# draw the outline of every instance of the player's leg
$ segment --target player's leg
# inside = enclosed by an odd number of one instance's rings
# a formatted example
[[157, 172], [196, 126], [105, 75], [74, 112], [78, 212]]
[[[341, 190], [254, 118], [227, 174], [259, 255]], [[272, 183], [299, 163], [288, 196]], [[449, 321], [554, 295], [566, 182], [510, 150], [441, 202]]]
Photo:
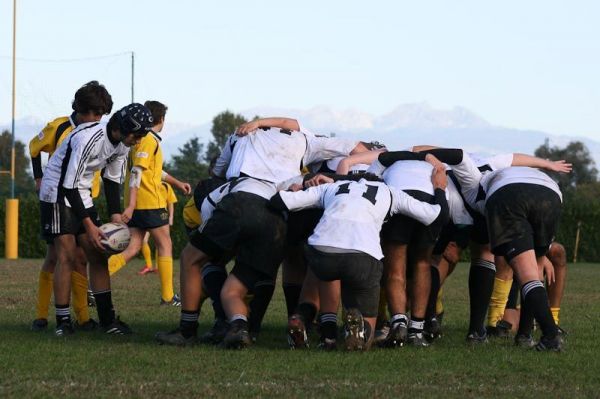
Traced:
[[293, 314], [299, 303], [301, 293], [306, 274], [306, 267], [303, 256], [303, 249], [302, 244], [297, 244], [295, 245], [287, 245], [286, 247], [284, 260], [282, 264], [282, 286], [286, 303], [288, 318]]
[[406, 284], [407, 245], [390, 242], [383, 242], [384, 261], [385, 289], [388, 302], [388, 307], [390, 314], [390, 332], [384, 344], [386, 346], [402, 346], [406, 339], [408, 332], [407, 301]]
[[77, 319], [76, 326], [79, 328], [87, 331], [95, 329], [97, 324], [94, 320], [90, 318], [88, 303], [88, 291], [89, 287], [87, 267], [88, 263], [84, 250], [79, 245], [76, 250], [76, 257], [75, 268], [72, 274], [71, 282], [72, 296], [72, 306]]
[[413, 269], [413, 274], [411, 294], [411, 315], [409, 324], [407, 342], [414, 346], [429, 346], [423, 334], [425, 318], [431, 287], [431, 257], [433, 246], [427, 246], [416, 249], [414, 256], [414, 260], [410, 265]]
[[124, 251], [119, 254], [113, 255], [109, 257], [108, 262], [108, 269], [111, 276], [117, 272], [123, 267], [132, 259], [137, 255], [141, 248], [145, 232], [146, 231], [136, 227], [131, 227], [129, 228], [131, 236], [130, 241], [128, 246]]
[[[541, 256], [536, 259], [536, 255], [534, 250], [528, 250], [519, 254], [510, 260], [511, 265], [515, 271], [519, 280], [524, 282], [521, 289], [522, 299], [522, 306], [521, 313], [531, 313], [539, 325], [542, 331], [542, 338], [540, 343], [545, 343], [556, 340], [558, 334], [558, 330], [551, 313], [548, 303], [548, 296], [543, 284], [539, 279], [538, 265], [543, 261]], [[521, 324], [519, 327], [519, 334], [525, 333]]]
[[221, 299], [225, 313], [229, 321], [229, 328], [223, 341], [225, 347], [232, 349], [242, 349], [252, 344], [252, 342], [249, 331], [249, 310], [244, 300], [245, 297], [248, 292], [248, 287], [254, 286], [257, 281], [260, 277], [251, 267], [242, 265], [236, 263], [226, 280], [221, 293]]
[[150, 229], [150, 233], [156, 245], [158, 251], [157, 264], [158, 271], [161, 284], [161, 304], [167, 305], [180, 306], [180, 302], [179, 297], [175, 295], [173, 287], [173, 270], [172, 247], [172, 243], [170, 235], [170, 229], [168, 224], [159, 227]]
[[[564, 246], [559, 243], [553, 242], [546, 256], [550, 261], [554, 268], [554, 275], [555, 279], [552, 284], [547, 284], [548, 297], [551, 311], [556, 324], [559, 325], [559, 318], [560, 308], [565, 288], [567, 273], [567, 265], [566, 252]], [[559, 331], [564, 332], [559, 326]]]
[[472, 243], [471, 248], [471, 265], [469, 271], [469, 287], [470, 309], [469, 327], [467, 337], [467, 341], [471, 343], [483, 343], [487, 342], [487, 336], [485, 326], [485, 320], [490, 299], [492, 294], [496, 270], [494, 262], [494, 256], [490, 250], [489, 244]]
[[221, 290], [227, 278], [228, 274], [225, 266], [229, 260], [229, 256], [226, 260], [221, 260], [217, 262], [209, 262], [201, 269], [203, 293], [211, 299], [215, 320], [212, 328], [200, 337], [200, 343], [219, 344], [223, 339], [229, 326], [227, 317], [223, 308], [221, 300]]
[[59, 336], [67, 335], [73, 333], [70, 312], [71, 280], [72, 273], [76, 262], [76, 242], [75, 235], [71, 234], [62, 234], [56, 237], [54, 241], [58, 257], [58, 262], [55, 269], [54, 276], [54, 292], [57, 327], [55, 333]]
[[57, 256], [54, 244], [53, 243], [53, 239], [49, 239], [45, 258], [40, 271], [38, 279], [38, 286], [36, 308], [36, 317], [32, 324], [32, 331], [42, 331], [46, 329], [48, 325], [48, 318], [49, 308], [53, 290], [53, 276], [57, 260]]
[[142, 255], [144, 259], [144, 267], [139, 270], [138, 275], [144, 275], [148, 273], [152, 273], [156, 271], [153, 267], [152, 256], [151, 249], [149, 244], [150, 232], [146, 232], [143, 239], [141, 251]]
[[513, 281], [513, 274], [512, 269], [509, 264], [505, 261], [504, 257], [495, 257], [496, 273], [493, 289], [488, 310], [486, 330], [489, 336], [507, 337], [508, 332], [505, 325], [502, 323], [498, 329], [497, 324], [502, 320], [512, 285]]

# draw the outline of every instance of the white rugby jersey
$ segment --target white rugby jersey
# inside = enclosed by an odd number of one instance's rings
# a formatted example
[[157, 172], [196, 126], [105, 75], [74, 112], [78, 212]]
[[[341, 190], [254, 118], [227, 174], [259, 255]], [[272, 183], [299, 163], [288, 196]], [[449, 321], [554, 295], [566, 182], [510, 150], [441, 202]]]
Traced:
[[549, 177], [548, 175], [537, 169], [528, 167], [522, 167], [511, 167], [484, 174], [480, 183], [486, 193], [486, 198], [488, 198], [497, 190], [509, 184], [518, 183], [534, 184], [544, 186], [551, 189], [556, 192], [562, 201], [562, 194], [556, 182]]
[[301, 168], [305, 165], [339, 156], [348, 156], [359, 142], [337, 138], [316, 137], [311, 133], [303, 130], [290, 132], [277, 128], [272, 128], [265, 131], [260, 130], [256, 133], [241, 137], [233, 135], [228, 139], [213, 169], [214, 173], [218, 176], [224, 176], [228, 179], [245, 175], [274, 184], [273, 188], [267, 196], [261, 189], [253, 190], [248, 182], [248, 192], [254, 193], [268, 199], [276, 193], [275, 185], [299, 175]]
[[[336, 173], [340, 161], [347, 157], [343, 156], [340, 156], [328, 160], [311, 164], [307, 166], [310, 172], [315, 173], [323, 172], [324, 173]], [[350, 167], [349, 173], [356, 173], [365, 172], [369, 168], [369, 164], [355, 164]]]
[[362, 179], [358, 182], [342, 181], [316, 186], [304, 191], [293, 192], [283, 191], [279, 193], [287, 208], [291, 211], [317, 207], [324, 209], [324, 213], [313, 233], [308, 240], [309, 245], [324, 246], [359, 251], [366, 253], [377, 259], [382, 259], [383, 255], [380, 244], [380, 231], [385, 218], [390, 214], [402, 213], [415, 219], [426, 225], [433, 223], [441, 211], [441, 205], [434, 205], [419, 201], [405, 193], [380, 182], [373, 182]]
[[126, 160], [130, 149], [121, 143], [115, 145], [108, 139], [107, 122], [92, 122], [79, 125], [60, 146], [49, 160], [45, 170], [40, 189], [39, 197], [41, 201], [53, 203], [63, 199], [68, 206], [66, 199], [58, 198], [59, 186], [68, 189], [77, 188], [86, 209], [93, 206], [91, 191], [92, 183], [95, 171], [104, 169], [103, 177], [121, 184], [123, 179]]

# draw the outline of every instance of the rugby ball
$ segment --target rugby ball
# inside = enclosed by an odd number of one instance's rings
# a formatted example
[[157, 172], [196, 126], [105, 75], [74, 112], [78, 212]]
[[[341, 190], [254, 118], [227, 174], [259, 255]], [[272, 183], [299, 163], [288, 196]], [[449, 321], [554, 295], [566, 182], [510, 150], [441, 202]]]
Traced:
[[118, 223], [107, 223], [100, 226], [100, 230], [104, 233], [107, 238], [101, 240], [107, 254], [118, 254], [125, 250], [129, 244], [131, 235], [128, 227], [126, 224]]

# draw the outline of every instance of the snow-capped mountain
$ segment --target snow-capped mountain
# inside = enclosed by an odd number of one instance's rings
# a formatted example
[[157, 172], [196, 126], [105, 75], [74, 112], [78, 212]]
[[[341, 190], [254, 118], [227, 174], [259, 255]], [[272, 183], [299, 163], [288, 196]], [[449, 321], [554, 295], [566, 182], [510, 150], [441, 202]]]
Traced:
[[[390, 112], [382, 115], [372, 115], [361, 110], [351, 109], [338, 110], [327, 106], [318, 106], [308, 109], [288, 109], [269, 106], [256, 107], [238, 112], [250, 119], [256, 116], [286, 116], [296, 118], [307, 128], [316, 133], [358, 139], [365, 141], [376, 140], [385, 144], [391, 149], [399, 149], [418, 144], [429, 144], [450, 147], [460, 147], [472, 152], [491, 154], [507, 152], [518, 152], [531, 153], [548, 138], [551, 145], [564, 146], [570, 141], [579, 140], [586, 144], [596, 162], [600, 164], [600, 142], [585, 137], [551, 135], [543, 132], [495, 126], [462, 106], [444, 110], [436, 109], [425, 103], [412, 103], [398, 106]], [[210, 121], [202, 124], [182, 123], [167, 121], [163, 134], [163, 147], [166, 159], [176, 152], [178, 148], [195, 136], [199, 137], [201, 142], [207, 143], [211, 140]], [[43, 127], [44, 122], [28, 117], [16, 121], [16, 138], [26, 143]], [[0, 124], [0, 130], [10, 130], [10, 124]]]

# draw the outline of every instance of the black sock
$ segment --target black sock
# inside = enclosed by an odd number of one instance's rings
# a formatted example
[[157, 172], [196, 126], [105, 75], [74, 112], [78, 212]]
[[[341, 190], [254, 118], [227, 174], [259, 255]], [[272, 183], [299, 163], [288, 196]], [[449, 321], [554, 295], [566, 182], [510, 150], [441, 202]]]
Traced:
[[56, 323], [58, 327], [61, 323], [71, 323], [70, 311], [70, 307], [68, 303], [64, 305], [55, 304], [56, 318]]
[[283, 283], [282, 286], [286, 302], [288, 317], [292, 315], [297, 307], [299, 300], [302, 287], [302, 284], [287, 283]]
[[484, 325], [487, 312], [493, 289], [495, 274], [495, 266], [493, 262], [488, 261], [481, 259], [476, 259], [471, 262], [469, 274], [470, 317], [469, 326], [469, 332], [475, 332], [482, 336], [486, 331]]
[[505, 309], [516, 309], [519, 296], [519, 284], [517, 280], [516, 276], [515, 276], [512, 283], [507, 302]]
[[371, 325], [365, 321], [364, 324], [365, 337], [365, 341], [368, 342], [371, 336], [372, 332]]
[[303, 302], [298, 305], [295, 312], [301, 316], [302, 320], [307, 328], [312, 324], [315, 318], [317, 312], [317, 308], [313, 303]]
[[522, 290], [522, 300], [523, 304], [521, 312], [525, 307], [529, 308], [528, 312], [531, 312], [541, 328], [543, 336], [551, 339], [556, 337], [558, 333], [558, 330], [549, 307], [547, 293], [542, 282], [538, 280], [533, 280], [523, 284]]
[[273, 295], [275, 288], [275, 282], [272, 280], [264, 280], [256, 283], [253, 289], [254, 296], [249, 305], [249, 317], [248, 326], [249, 332], [258, 333], [260, 330], [263, 319]]
[[181, 310], [180, 323], [179, 329], [180, 328], [182, 334], [185, 338], [189, 338], [197, 335], [198, 323], [199, 315], [199, 311], [191, 311]]
[[335, 340], [337, 337], [337, 317], [336, 313], [322, 313], [319, 317], [319, 321], [321, 336], [322, 339], [326, 338], [327, 339], [331, 339]]
[[440, 286], [440, 277], [438, 269], [434, 266], [430, 266], [431, 274], [431, 288], [427, 306], [426, 315], [425, 319], [429, 320], [435, 316], [435, 312], [437, 299]]
[[227, 277], [227, 270], [222, 266], [210, 264], [207, 264], [202, 270], [203, 283], [209, 297], [211, 297], [213, 309], [215, 313], [215, 318], [223, 319], [227, 319], [220, 299], [221, 290]]
[[96, 301], [97, 313], [98, 313], [99, 321], [101, 326], [107, 326], [111, 324], [115, 319], [115, 313], [113, 305], [112, 300], [111, 290], [105, 290], [107, 291], [95, 292], [94, 297]]

